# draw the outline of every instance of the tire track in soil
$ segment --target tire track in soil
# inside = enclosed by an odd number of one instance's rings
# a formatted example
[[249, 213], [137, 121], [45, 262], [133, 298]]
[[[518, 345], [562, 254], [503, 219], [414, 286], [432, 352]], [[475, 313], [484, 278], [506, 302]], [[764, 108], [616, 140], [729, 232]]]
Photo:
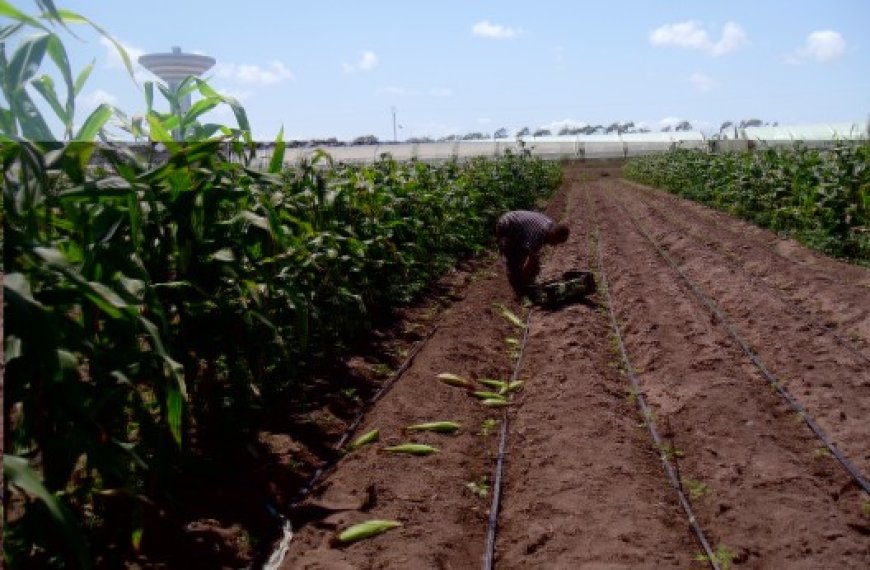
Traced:
[[870, 368], [866, 359], [838, 343], [833, 337], [808, 327], [806, 320], [795, 315], [784, 301], [764, 286], [760, 286], [744, 273], [734, 271], [727, 258], [711, 248], [703, 247], [694, 236], [672, 229], [673, 225], [645, 210], [644, 203], [631, 199], [635, 190], [622, 186], [616, 192], [621, 202], [644, 229], [678, 264], [682, 270], [715, 302], [778, 380], [805, 406], [806, 410], [866, 478], [870, 472], [870, 391]]
[[[536, 308], [520, 375], [527, 383], [512, 416], [503, 500], [497, 543], [496, 568], [594, 568], [690, 567], [693, 553], [700, 550], [693, 539], [646, 431], [638, 427], [639, 416], [626, 396], [627, 383], [613, 364], [615, 356], [608, 341], [611, 326], [606, 313], [593, 303], [571, 305], [551, 312]], [[580, 184], [572, 184], [566, 221], [572, 229], [570, 240], [548, 256], [543, 278], [554, 277], [569, 269], [591, 269], [595, 263], [589, 252], [591, 222], [580, 195]]]
[[[755, 369], [659, 255], [634, 228], [613, 195], [626, 187], [617, 181], [592, 183], [588, 186], [601, 226], [603, 255], [618, 318], [622, 324], [628, 351], [635, 363], [640, 382], [660, 426], [670, 426], [674, 447], [684, 454], [678, 460], [683, 481], [691, 479], [707, 485], [711, 493], [695, 501], [694, 508], [712, 544], [726, 545], [735, 555], [735, 562], [755, 568], [866, 568], [870, 562], [870, 543], [867, 539], [868, 522], [861, 514], [862, 497], [857, 487], [833, 459], [813, 455], [819, 443], [768, 388]], [[703, 268], [712, 273], [718, 269], [717, 262], [708, 255]], [[754, 290], [738, 290], [745, 300], [755, 297]], [[791, 339], [782, 334], [777, 341], [787, 345]]]

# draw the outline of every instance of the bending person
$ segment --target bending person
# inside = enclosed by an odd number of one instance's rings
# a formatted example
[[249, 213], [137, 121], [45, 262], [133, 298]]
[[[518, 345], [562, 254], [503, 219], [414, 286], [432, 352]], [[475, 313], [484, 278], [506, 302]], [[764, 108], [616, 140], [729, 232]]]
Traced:
[[505, 264], [509, 283], [518, 297], [525, 295], [535, 280], [540, 270], [540, 251], [544, 245], [557, 245], [565, 242], [569, 236], [569, 228], [538, 212], [523, 210], [506, 212], [498, 221], [496, 228], [496, 235], [499, 249]]

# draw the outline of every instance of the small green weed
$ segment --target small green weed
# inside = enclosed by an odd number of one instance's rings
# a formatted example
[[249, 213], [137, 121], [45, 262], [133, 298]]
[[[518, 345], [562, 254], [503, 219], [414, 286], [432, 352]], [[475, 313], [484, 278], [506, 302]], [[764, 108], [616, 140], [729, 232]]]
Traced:
[[393, 370], [388, 364], [384, 363], [379, 363], [374, 365], [372, 369], [376, 373], [380, 376], [385, 377], [392, 376]]
[[498, 424], [498, 420], [491, 418], [486, 418], [482, 423], [480, 435], [487, 436], [491, 434], [496, 428]]
[[490, 489], [490, 485], [488, 481], [488, 477], [484, 475], [476, 481], [467, 483], [466, 488], [476, 495], [482, 499], [486, 498], [488, 494]]
[[692, 479], [688, 479], [684, 481], [689, 493], [691, 500], [697, 500], [709, 494], [710, 490], [709, 486], [702, 482]]
[[671, 446], [666, 445], [662, 445], [659, 449], [660, 455], [662, 459], [670, 461], [676, 458], [681, 458], [685, 456], [684, 452]]
[[814, 460], [819, 460], [831, 457], [830, 450], [826, 447], [821, 447], [814, 450], [812, 454]]
[[353, 402], [357, 402], [361, 401], [361, 399], [356, 388], [351, 387], [345, 388], [340, 390], [340, 395], [347, 400]]
[[706, 554], [700, 553], [695, 556], [696, 561], [709, 563], [710, 562], [716, 563], [721, 570], [731, 570], [734, 554], [726, 545], [718, 545], [713, 553], [712, 558]]

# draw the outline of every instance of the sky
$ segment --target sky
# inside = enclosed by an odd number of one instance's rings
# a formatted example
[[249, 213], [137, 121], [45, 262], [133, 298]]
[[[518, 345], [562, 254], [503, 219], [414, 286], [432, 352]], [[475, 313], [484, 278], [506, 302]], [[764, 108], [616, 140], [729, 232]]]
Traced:
[[[144, 53], [171, 51], [172, 46], [214, 57], [218, 63], [205, 75], [216, 90], [236, 98], [246, 107], [255, 139], [273, 140], [283, 126], [285, 140], [335, 137], [343, 141], [370, 134], [383, 141], [393, 139], [395, 115], [396, 138], [429, 137], [546, 128], [556, 133], [561, 127], [631, 121], [655, 131], [685, 119], [701, 132], [717, 132], [723, 122], [755, 118], [784, 125], [867, 120], [870, 114], [870, 2], [863, 0], [610, 0], [599, 2], [559, 0], [319, 1], [133, 0], [55, 0], [57, 5], [89, 17], [126, 46], [133, 59]], [[86, 27], [74, 27], [78, 39], [62, 33], [74, 71], [95, 60], [94, 70], [80, 95], [79, 123], [98, 104], [106, 101], [131, 115], [145, 111], [144, 97], [109, 43]], [[232, 113], [224, 106], [206, 118], [233, 125]], [[137, 64], [136, 81], [155, 79]], [[28, 0], [11, 0], [19, 8], [35, 13]]]

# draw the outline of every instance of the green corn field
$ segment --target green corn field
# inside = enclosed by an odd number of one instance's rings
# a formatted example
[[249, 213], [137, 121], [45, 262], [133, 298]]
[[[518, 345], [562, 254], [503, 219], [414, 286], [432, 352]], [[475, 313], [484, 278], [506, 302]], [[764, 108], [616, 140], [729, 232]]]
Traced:
[[[395, 161], [388, 153], [368, 166], [340, 163], [321, 150], [298, 164], [285, 165], [283, 131], [278, 132], [268, 169], [252, 169], [256, 149], [244, 107], [191, 76], [174, 92], [152, 81], [142, 84], [145, 113], [135, 117], [104, 103], [80, 121], [76, 105], [94, 65], [72, 70], [64, 44], [72, 26], [91, 26], [112, 43], [133, 78], [132, 62], [115, 39], [86, 17], [56, 7], [52, 0], [36, 0], [33, 15], [0, 0], [0, 159], [2, 163], [4, 378], [4, 558], [8, 568], [120, 567], [136, 558], [146, 537], [158, 526], [180, 523], [179, 496], [184, 483], [244, 455], [267, 417], [299, 411], [315, 375], [348, 354], [394, 311], [412, 303], [457, 262], [493, 250], [496, 220], [507, 210], [537, 208], [562, 182], [561, 166], [523, 151], [440, 164]], [[624, 171], [631, 178], [736, 214], [829, 253], [870, 265], [870, 145], [842, 145], [824, 151], [801, 147], [719, 155], [683, 150], [629, 161]], [[218, 106], [230, 107], [235, 125], [202, 123], [204, 115]], [[144, 145], [108, 140], [110, 122]], [[481, 392], [490, 406], [509, 405], [501, 395]], [[199, 100], [184, 113], [179, 98], [194, 92]], [[155, 97], [163, 97], [169, 112], [156, 111]], [[275, 402], [293, 402], [297, 409], [276, 409]], [[435, 424], [417, 424], [410, 431], [432, 430]], [[435, 431], [456, 431], [456, 425], [440, 425]], [[184, 133], [184, 142], [173, 141], [172, 132]]]
[[[7, 42], [0, 45], [4, 95], [12, 107], [0, 109], [3, 174], [5, 357], [5, 473], [7, 483], [25, 491], [30, 499], [13, 503], [14, 517], [4, 531], [5, 555], [11, 568], [38, 562], [52, 567], [75, 559], [81, 567], [119, 563], [139, 548], [148, 519], [174, 508], [176, 483], [188, 472], [243, 446], [276, 395], [300, 398], [308, 375], [366, 336], [379, 316], [410, 302], [457, 260], [492, 248], [495, 220], [507, 209], [532, 207], [560, 183], [560, 167], [521, 153], [434, 166], [420, 162], [398, 163], [386, 155], [368, 167], [336, 164], [323, 152], [292, 168], [283, 166], [280, 139], [268, 173], [247, 168], [253, 149], [244, 109], [196, 78], [181, 88], [198, 91], [205, 101], [179, 117], [176, 94], [160, 88], [173, 111], [162, 114], [152, 109], [154, 86], [146, 83], [147, 118], [127, 122], [130, 132], [164, 144], [170, 155], [165, 161], [134, 151], [129, 145], [95, 143], [108, 119], [128, 120], [122, 113], [102, 105], [73, 133], [75, 100], [90, 70], [69, 70], [60, 34], [68, 23], [90, 22], [42, 0], [43, 16], [31, 18], [2, 3], [16, 24], [2, 31]], [[64, 126], [64, 137], [56, 139], [30, 97], [28, 85], [43, 96]], [[199, 114], [221, 103], [231, 106], [239, 126], [200, 125]], [[36, 73], [50, 64], [66, 79], [67, 97], [57, 96], [53, 82]], [[188, 135], [185, 143], [174, 143], [167, 133], [179, 127]]]
[[752, 152], [716, 154], [680, 149], [665, 154], [633, 159], [625, 167], [626, 176], [636, 181], [659, 187], [673, 193], [734, 214], [784, 235], [792, 237], [827, 254], [849, 259], [870, 265], [870, 145], [841, 143], [830, 149], [810, 149], [800, 143], [791, 148], [763, 148]]

